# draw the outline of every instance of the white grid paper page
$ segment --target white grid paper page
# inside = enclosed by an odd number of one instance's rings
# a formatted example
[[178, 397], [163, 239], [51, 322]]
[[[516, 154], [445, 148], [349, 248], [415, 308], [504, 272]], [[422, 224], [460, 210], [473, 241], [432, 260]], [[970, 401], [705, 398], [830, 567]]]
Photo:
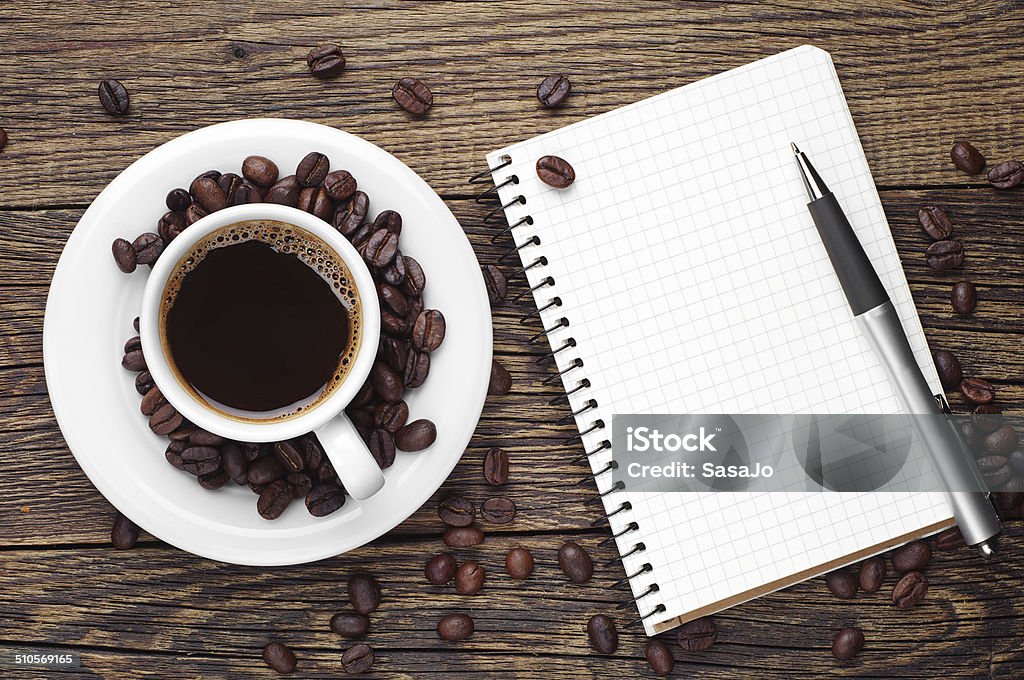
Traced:
[[[524, 265], [544, 255], [549, 265], [528, 270], [531, 287], [553, 276], [554, 286], [538, 288], [535, 301], [543, 307], [557, 294], [563, 304], [541, 314], [546, 329], [565, 316], [570, 325], [548, 335], [553, 349], [573, 338], [577, 345], [556, 355], [560, 372], [577, 356], [585, 365], [564, 375], [567, 390], [586, 377], [592, 385], [570, 399], [575, 411], [594, 398], [599, 406], [577, 418], [581, 432], [617, 413], [726, 413], [897, 412], [900, 406], [883, 370], [858, 330], [806, 207], [807, 200], [789, 145], [792, 140], [805, 150], [840, 201], [896, 306], [922, 369], [937, 392], [941, 389], [877, 193], [829, 54], [806, 45], [535, 138], [488, 155], [491, 168], [510, 158], [512, 163], [493, 174], [499, 184], [514, 173], [519, 181], [499, 189], [504, 204], [521, 194], [527, 201], [505, 209], [510, 225], [529, 214], [534, 222], [512, 230], [518, 245], [537, 235], [542, 242], [520, 249]], [[649, 635], [659, 623], [730, 600], [738, 601], [769, 584], [786, 585], [794, 576], [949, 519], [950, 512], [943, 494], [915, 494], [898, 499], [893, 494], [637, 494], [612, 491], [604, 500], [608, 513], [628, 499], [633, 511], [612, 518], [616, 533], [634, 520], [641, 528], [618, 539], [620, 553], [628, 553], [641, 540], [647, 549], [623, 559], [629, 575], [649, 562], [654, 570], [631, 581], [636, 596], [656, 582], [661, 590], [638, 601], [643, 615], [662, 602], [667, 610], [644, 620]], [[576, 183], [562, 191], [541, 184], [533, 167], [538, 158], [550, 154], [563, 157], [575, 167]], [[582, 437], [587, 451], [597, 450], [610, 433], [597, 430]], [[595, 472], [604, 469], [611, 455], [606, 450], [590, 457]], [[598, 476], [598, 489], [609, 490], [610, 473]]]

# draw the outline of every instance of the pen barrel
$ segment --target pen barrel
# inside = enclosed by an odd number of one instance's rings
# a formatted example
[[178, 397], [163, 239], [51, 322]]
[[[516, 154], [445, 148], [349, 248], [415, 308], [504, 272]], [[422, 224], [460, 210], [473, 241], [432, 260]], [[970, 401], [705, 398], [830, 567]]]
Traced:
[[912, 419], [919, 439], [929, 455], [935, 470], [948, 492], [950, 504], [966, 543], [973, 546], [988, 541], [1000, 531], [999, 520], [989, 500], [984, 482], [953, 421], [945, 415], [920, 369], [897, 313], [891, 302], [886, 302], [855, 317], [856, 322], [878, 357], [906, 411], [911, 414], [935, 414], [942, 417]]
[[858, 315], [889, 301], [889, 296], [843, 211], [833, 193], [829, 193], [809, 203], [808, 208], [854, 315]]

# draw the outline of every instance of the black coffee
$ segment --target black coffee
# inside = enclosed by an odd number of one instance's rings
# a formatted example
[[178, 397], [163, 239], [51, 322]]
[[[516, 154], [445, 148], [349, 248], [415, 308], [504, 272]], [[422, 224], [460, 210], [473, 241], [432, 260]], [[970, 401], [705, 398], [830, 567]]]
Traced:
[[165, 294], [164, 338], [175, 367], [185, 382], [207, 399], [234, 409], [255, 412], [274, 412], [274, 417], [284, 417], [326, 396], [344, 379], [358, 344], [359, 308], [348, 270], [325, 245], [306, 231], [278, 222], [250, 222], [231, 226], [198, 243], [181, 263]]

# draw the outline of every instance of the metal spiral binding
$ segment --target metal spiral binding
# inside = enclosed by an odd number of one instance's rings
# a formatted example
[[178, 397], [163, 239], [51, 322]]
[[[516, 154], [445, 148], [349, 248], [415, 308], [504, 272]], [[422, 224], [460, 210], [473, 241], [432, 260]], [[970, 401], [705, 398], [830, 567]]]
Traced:
[[[523, 250], [541, 245], [541, 238], [534, 233], [517, 244], [515, 238], [521, 227], [533, 225], [535, 220], [529, 214], [514, 218], [506, 212], [527, 205], [527, 199], [521, 192], [504, 201], [499, 195], [500, 190], [519, 185], [519, 177], [510, 171], [505, 177], [494, 177], [496, 173], [512, 165], [511, 155], [504, 155], [497, 166], [478, 173], [469, 182], [474, 185], [492, 184], [475, 197], [478, 203], [492, 201], [498, 204], [483, 219], [484, 224], [494, 224], [504, 214], [509, 225], [491, 236], [491, 243], [497, 243], [508, 236], [513, 244], [498, 258], [498, 265], [521, 260], [513, 276], [521, 275], [527, 282], [527, 287], [509, 300], [514, 303], [538, 296], [549, 289], [553, 295], [545, 302], [538, 300], [537, 309], [522, 316], [518, 322], [525, 326], [541, 319], [545, 312], [562, 306], [562, 299], [556, 295], [556, 279], [552, 276], [542, 274], [531, 281], [528, 274], [532, 270], [542, 271], [548, 264], [548, 258], [539, 254], [528, 265]], [[571, 413], [558, 420], [559, 425], [569, 423], [598, 408], [597, 399], [585, 398], [573, 411], [572, 396], [585, 397], [592, 381], [576, 373], [585, 366], [581, 357], [572, 357], [560, 371], [542, 381], [547, 386], [565, 383], [566, 393], [551, 400], [550, 405], [569, 404]], [[639, 524], [628, 517], [633, 505], [624, 499], [616, 508], [590, 523], [595, 527], [607, 525], [611, 534], [601, 541], [600, 545], [619, 542], [626, 537], [640, 531]], [[541, 355], [536, 364], [557, 364], [558, 359], [576, 347], [576, 339], [570, 336], [557, 347]], [[605, 429], [606, 423], [596, 416], [589, 426], [580, 428], [578, 433], [564, 440], [565, 444], [582, 443], [588, 435]], [[529, 344], [534, 345], [543, 338], [570, 326], [569, 316], [561, 316], [551, 325], [531, 336]], [[594, 455], [611, 449], [611, 441], [605, 439], [573, 460], [572, 464], [585, 463], [589, 466]], [[624, 488], [625, 484], [619, 479], [603, 492], [599, 492], [584, 501], [585, 505], [602, 504], [605, 499]], [[644, 563], [640, 568], [615, 582], [612, 587], [618, 589], [629, 586], [633, 579], [653, 573], [651, 563]], [[660, 591], [660, 586], [652, 581], [646, 589], [618, 608], [628, 608]], [[616, 469], [619, 465], [613, 459], [599, 470], [585, 476], [578, 485], [584, 485]], [[646, 550], [645, 543], [638, 541], [618, 558], [609, 562], [609, 566]], [[659, 602], [647, 613], [626, 624], [630, 628], [654, 615], [666, 611], [665, 605]], [[611, 528], [612, 517], [627, 518], [617, 531]], [[568, 386], [575, 378], [575, 387]]]

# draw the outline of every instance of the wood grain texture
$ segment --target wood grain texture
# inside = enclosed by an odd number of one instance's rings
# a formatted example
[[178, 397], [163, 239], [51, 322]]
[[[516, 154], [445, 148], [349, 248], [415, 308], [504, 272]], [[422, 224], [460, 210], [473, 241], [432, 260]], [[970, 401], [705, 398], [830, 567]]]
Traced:
[[[236, 0], [167, 4], [144, 0], [99, 7], [81, 0], [42, 7], [29, 0], [9, 0], [1, 10], [0, 122], [12, 139], [0, 156], [0, 434], [5, 469], [0, 479], [0, 654], [26, 647], [81, 651], [85, 673], [99, 676], [224, 677], [273, 675], [258, 658], [263, 643], [278, 638], [297, 649], [302, 677], [337, 676], [344, 643], [327, 629], [327, 620], [346, 606], [343, 581], [355, 569], [373, 570], [384, 581], [385, 599], [369, 638], [377, 653], [376, 672], [389, 677], [596, 677], [645, 675], [640, 633], [620, 629], [621, 647], [612, 658], [590, 653], [582, 627], [591, 613], [612, 613], [620, 624], [633, 617], [625, 593], [607, 587], [623, 573], [585, 501], [594, 487], [577, 484], [584, 468], [568, 464], [581, 450], [562, 441], [574, 428], [556, 424], [566, 407], [547, 405], [561, 390], [541, 384], [552, 369], [535, 363], [544, 348], [526, 343], [541, 328], [518, 320], [534, 307], [526, 300], [494, 309], [495, 355], [513, 373], [513, 392], [489, 400], [466, 456], [437, 495], [395, 531], [361, 550], [312, 565], [266, 570], [228, 566], [188, 556], [145, 535], [132, 552], [109, 549], [111, 509], [81, 472], [60, 436], [47, 398], [42, 365], [42, 322], [49, 280], [64, 242], [89, 201], [126, 165], [151, 148], [197, 126], [250, 115], [314, 119], [361, 135], [398, 155], [448, 199], [482, 262], [494, 262], [509, 243], [494, 243], [465, 178], [480, 169], [484, 152], [808, 41], [833, 53], [931, 346], [955, 350], [968, 373], [994, 381], [1004, 410], [1024, 414], [1023, 192], [997, 192], [951, 168], [947, 152], [954, 138], [969, 137], [994, 161], [1023, 153], [1018, 138], [1023, 6], [1017, 2], [800, 3], [646, 2], [623, 12], [621, 2], [376, 2], [336, 7], [286, 1], [256, 6]], [[718, 614], [721, 642], [705, 655], [686, 655], [676, 647], [677, 675], [789, 677], [885, 675], [1018, 677], [1024, 676], [1023, 523], [1009, 525], [1004, 561], [988, 567], [966, 552], [938, 554], [928, 572], [932, 584], [926, 601], [910, 612], [895, 611], [884, 591], [849, 602], [835, 601], [816, 580]], [[484, 450], [501, 445], [512, 457], [512, 481], [504, 490], [520, 507], [514, 524], [489, 528], [486, 544], [456, 553], [480, 561], [489, 572], [485, 591], [469, 599], [424, 582], [421, 564], [442, 547], [435, 501], [452, 492], [480, 501], [494, 493], [479, 474]], [[922, 260], [928, 241], [916, 226], [916, 210], [925, 203], [946, 207], [969, 254], [964, 269], [933, 273]], [[390, 85], [405, 74], [421, 77], [434, 89], [437, 105], [424, 120], [412, 121], [389, 99]], [[567, 538], [584, 544], [601, 564], [591, 584], [572, 586], [557, 572], [555, 550]], [[342, 43], [349, 67], [337, 81], [318, 82], [305, 71], [304, 53], [326, 39]], [[541, 111], [532, 94], [542, 76], [564, 71], [575, 85], [566, 108]], [[828, 654], [832, 633], [844, 624], [864, 627], [868, 645], [856, 661], [839, 665]], [[104, 77], [119, 77], [132, 92], [132, 111], [114, 119], [99, 108], [95, 86]], [[441, 643], [433, 632], [437, 617], [464, 610], [476, 617], [478, 633], [464, 644]], [[533, 549], [539, 564], [534, 578], [519, 584], [503, 576], [503, 554], [517, 544]], [[976, 314], [960, 318], [949, 309], [949, 288], [960, 277], [977, 281], [980, 301]], [[522, 278], [511, 279], [510, 296], [524, 291]]]

